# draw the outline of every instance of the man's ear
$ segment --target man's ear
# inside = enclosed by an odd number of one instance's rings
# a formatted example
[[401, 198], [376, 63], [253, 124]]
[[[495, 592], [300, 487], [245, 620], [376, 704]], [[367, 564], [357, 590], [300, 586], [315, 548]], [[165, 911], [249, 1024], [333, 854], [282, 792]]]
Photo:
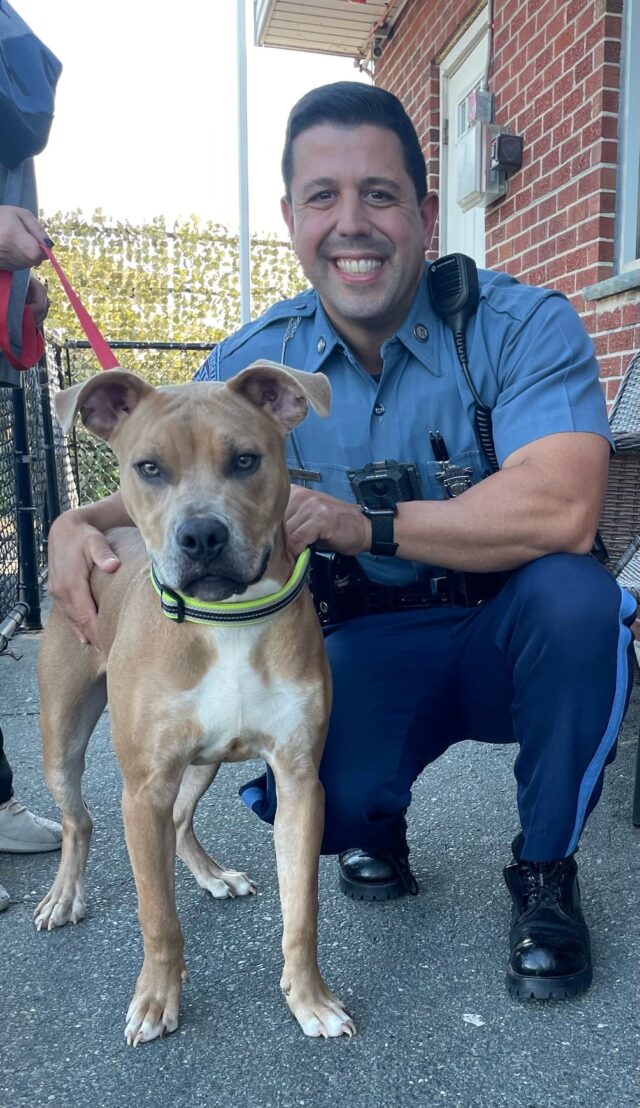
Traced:
[[426, 252], [430, 247], [432, 238], [438, 216], [439, 208], [439, 203], [437, 194], [429, 191], [423, 200], [420, 206], [421, 219], [423, 230], [423, 245]]
[[100, 371], [87, 380], [58, 393], [54, 400], [57, 417], [65, 434], [69, 433], [79, 411], [83, 423], [93, 434], [107, 441], [123, 419], [133, 411], [142, 396], [154, 390], [152, 386], [134, 374], [121, 370]]
[[301, 422], [307, 413], [309, 404], [320, 416], [328, 416], [330, 407], [331, 389], [328, 378], [323, 373], [308, 373], [291, 369], [267, 360], [254, 363], [228, 381], [225, 387], [242, 394], [257, 407], [263, 409], [288, 431]]
[[280, 201], [281, 213], [287, 227], [291, 239], [293, 240], [294, 234], [294, 221], [293, 210], [290, 202], [286, 196], [283, 196]]

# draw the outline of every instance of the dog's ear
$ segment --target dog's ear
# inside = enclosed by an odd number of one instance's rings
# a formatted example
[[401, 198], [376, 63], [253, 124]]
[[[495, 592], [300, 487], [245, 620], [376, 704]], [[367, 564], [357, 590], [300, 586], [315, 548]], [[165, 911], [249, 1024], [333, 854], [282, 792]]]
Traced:
[[54, 400], [57, 417], [65, 434], [69, 433], [79, 412], [84, 425], [96, 436], [108, 441], [115, 429], [124, 417], [132, 412], [143, 394], [154, 391], [152, 387], [136, 375], [123, 370], [114, 369], [99, 372], [87, 380], [58, 393]]
[[226, 387], [242, 393], [257, 407], [265, 409], [288, 431], [302, 421], [310, 405], [320, 416], [328, 416], [330, 407], [331, 387], [328, 379], [323, 373], [311, 373], [294, 370], [274, 362], [265, 360], [256, 362], [229, 380]]

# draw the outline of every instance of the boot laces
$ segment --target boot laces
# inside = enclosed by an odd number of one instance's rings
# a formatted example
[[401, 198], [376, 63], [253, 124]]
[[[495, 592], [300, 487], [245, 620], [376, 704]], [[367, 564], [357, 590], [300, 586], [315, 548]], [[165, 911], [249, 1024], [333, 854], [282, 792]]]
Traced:
[[520, 875], [523, 880], [523, 897], [526, 909], [539, 905], [552, 905], [560, 902], [562, 893], [562, 884], [564, 876], [565, 868], [562, 862], [555, 863], [520, 864], [519, 869]]

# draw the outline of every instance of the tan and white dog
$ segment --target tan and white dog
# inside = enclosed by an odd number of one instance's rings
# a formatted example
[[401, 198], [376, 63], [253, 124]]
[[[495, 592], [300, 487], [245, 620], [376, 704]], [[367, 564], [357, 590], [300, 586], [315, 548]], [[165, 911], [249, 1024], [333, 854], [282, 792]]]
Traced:
[[332, 1037], [355, 1032], [353, 1021], [327, 987], [317, 966], [318, 859], [323, 829], [323, 794], [318, 775], [330, 707], [330, 675], [318, 624], [300, 558], [295, 568], [287, 551], [283, 521], [290, 486], [283, 447], [286, 433], [306, 415], [308, 402], [321, 416], [328, 413], [330, 391], [328, 379], [261, 361], [226, 383], [200, 383], [156, 389], [125, 370], [105, 371], [55, 397], [61, 427], [68, 433], [78, 412], [88, 430], [108, 441], [119, 459], [123, 499], [136, 528], [120, 528], [109, 536], [123, 564], [113, 576], [95, 570], [91, 583], [99, 608], [97, 649], [80, 644], [54, 605], [41, 644], [39, 671], [45, 772], [50, 791], [63, 812], [63, 842], [59, 874], [35, 912], [36, 928], [50, 930], [85, 915], [84, 878], [92, 824], [80, 790], [87, 742], [108, 698], [113, 742], [124, 780], [123, 809], [127, 844], [137, 889], [145, 957], [126, 1019], [126, 1042], [135, 1045], [175, 1031], [186, 968], [175, 902], [174, 861], [176, 851], [201, 886], [217, 897], [246, 895], [256, 890], [248, 876], [215, 863], [198, 842], [192, 824], [195, 807], [223, 762], [263, 758], [273, 769], [278, 793], [275, 842], [283, 919], [283, 971], [280, 988], [306, 1035]]

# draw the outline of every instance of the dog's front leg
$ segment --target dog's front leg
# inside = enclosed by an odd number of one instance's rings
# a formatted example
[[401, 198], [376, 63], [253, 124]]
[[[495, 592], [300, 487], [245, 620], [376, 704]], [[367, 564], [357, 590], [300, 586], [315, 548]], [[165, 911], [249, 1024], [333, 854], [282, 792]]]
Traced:
[[274, 828], [277, 865], [283, 920], [283, 948], [284, 962], [281, 987], [290, 1009], [307, 1036], [335, 1037], [345, 1034], [350, 1036], [355, 1033], [355, 1025], [339, 1001], [329, 990], [320, 973], [317, 961], [318, 867], [324, 820], [324, 796], [315, 765], [310, 759], [302, 765], [299, 759], [294, 766], [279, 760], [272, 763], [277, 789], [278, 803]]
[[183, 955], [183, 940], [176, 911], [174, 879], [175, 833], [172, 812], [180, 781], [180, 771], [169, 778], [168, 772], [156, 772], [139, 781], [126, 774], [123, 796], [123, 810], [127, 844], [138, 895], [138, 909], [144, 944], [144, 961], [127, 1014], [125, 1034], [128, 1044], [135, 1046], [177, 1030], [182, 982], [187, 976]]

